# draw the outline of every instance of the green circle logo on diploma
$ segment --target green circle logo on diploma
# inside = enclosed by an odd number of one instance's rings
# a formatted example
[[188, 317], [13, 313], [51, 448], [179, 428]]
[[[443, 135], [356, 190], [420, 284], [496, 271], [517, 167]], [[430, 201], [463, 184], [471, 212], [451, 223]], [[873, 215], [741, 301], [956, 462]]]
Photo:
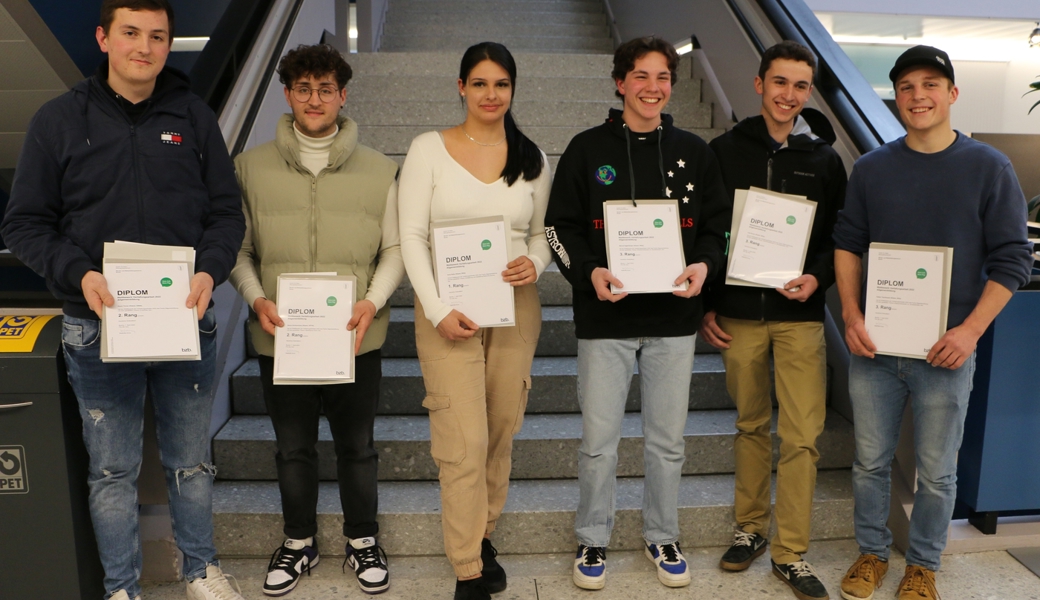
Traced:
[[329, 296], [326, 301], [328, 306], [335, 306], [337, 303], [337, 298], [333, 296]]
[[171, 278], [165, 277], [163, 278], [162, 278], [160, 282], [162, 287], [168, 287], [172, 286], [173, 282]]
[[662, 219], [656, 219], [652, 222], [655, 228], [659, 228], [663, 227], [664, 223]]
[[788, 216], [786, 220], [787, 224], [792, 225], [796, 223], [796, 218], [793, 216]]
[[916, 272], [916, 277], [919, 279], [923, 279], [927, 277], [927, 272], [924, 268], [919, 268]]
[[486, 251], [490, 249], [492, 245], [490, 241], [486, 239], [481, 242], [481, 248]]

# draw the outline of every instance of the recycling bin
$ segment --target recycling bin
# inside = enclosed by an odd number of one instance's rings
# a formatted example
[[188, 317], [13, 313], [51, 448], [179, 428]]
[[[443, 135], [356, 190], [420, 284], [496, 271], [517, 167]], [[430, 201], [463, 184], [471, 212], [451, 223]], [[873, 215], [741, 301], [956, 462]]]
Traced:
[[40, 310], [27, 311], [36, 316], [19, 316], [17, 309], [5, 308], [0, 313], [0, 541], [0, 596], [5, 600], [66, 599], [98, 600], [104, 596], [103, 575], [88, 510], [86, 481], [88, 458], [82, 439], [82, 423], [74, 396], [67, 379], [61, 344], [62, 320], [61, 315], [40, 315]]

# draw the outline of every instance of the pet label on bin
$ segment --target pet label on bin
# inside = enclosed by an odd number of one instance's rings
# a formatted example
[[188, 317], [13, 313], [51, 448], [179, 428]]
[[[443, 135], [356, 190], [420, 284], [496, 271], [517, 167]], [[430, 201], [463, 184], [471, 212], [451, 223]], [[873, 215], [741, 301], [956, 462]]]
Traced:
[[27, 473], [24, 446], [0, 446], [0, 494], [23, 494], [28, 493]]

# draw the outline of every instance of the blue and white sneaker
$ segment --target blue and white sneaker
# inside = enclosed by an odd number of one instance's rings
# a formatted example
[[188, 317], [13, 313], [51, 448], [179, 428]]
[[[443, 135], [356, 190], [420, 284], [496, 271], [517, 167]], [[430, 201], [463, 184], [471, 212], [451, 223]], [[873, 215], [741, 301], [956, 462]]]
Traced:
[[661, 583], [669, 587], [683, 587], [691, 584], [691, 575], [686, 561], [677, 542], [661, 545], [645, 543], [645, 554], [656, 565], [658, 578]]
[[295, 588], [302, 574], [310, 574], [311, 568], [317, 565], [319, 561], [319, 556], [315, 540], [311, 537], [304, 540], [288, 539], [273, 553], [268, 566], [268, 572], [262, 588], [263, 593], [268, 596], [281, 596], [287, 594]]
[[603, 588], [605, 584], [605, 547], [592, 547], [580, 544], [577, 551], [572, 576], [574, 584], [579, 588], [591, 590], [598, 590]]

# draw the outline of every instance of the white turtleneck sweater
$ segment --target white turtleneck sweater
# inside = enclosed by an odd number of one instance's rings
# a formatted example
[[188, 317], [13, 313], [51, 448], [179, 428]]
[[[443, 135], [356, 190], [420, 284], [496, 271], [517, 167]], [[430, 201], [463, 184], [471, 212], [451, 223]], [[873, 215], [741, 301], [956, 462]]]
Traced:
[[330, 135], [319, 138], [308, 137], [299, 131], [294, 124], [293, 129], [299, 145], [301, 163], [315, 176], [328, 165], [329, 156], [331, 147], [339, 131], [338, 126], [334, 126], [334, 130]]

